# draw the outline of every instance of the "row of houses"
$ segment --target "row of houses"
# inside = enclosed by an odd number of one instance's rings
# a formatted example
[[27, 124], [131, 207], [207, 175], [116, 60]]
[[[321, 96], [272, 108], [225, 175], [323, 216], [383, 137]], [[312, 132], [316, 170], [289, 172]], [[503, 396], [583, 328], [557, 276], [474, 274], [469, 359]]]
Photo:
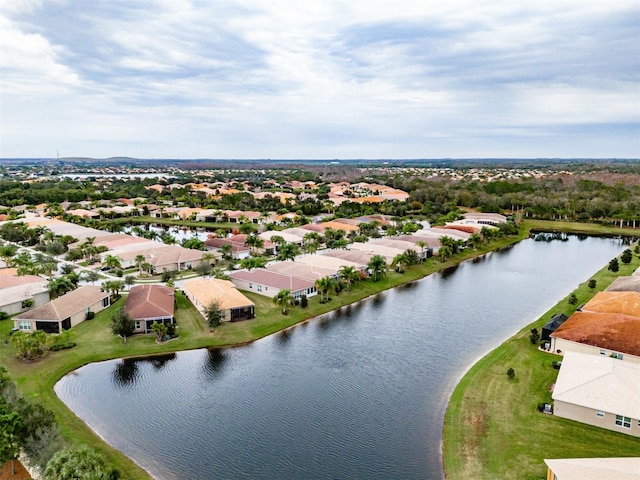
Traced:
[[[563, 356], [560, 371], [552, 393], [554, 415], [630, 435], [640, 437], [640, 291], [618, 291], [613, 288], [598, 293], [570, 317], [555, 315], [543, 329], [546, 350]], [[634, 276], [640, 276], [640, 271], [636, 271]]]
[[[44, 303], [14, 317], [14, 328], [28, 333], [39, 330], [56, 334], [69, 329], [92, 317], [91, 313], [95, 314], [110, 306], [110, 295], [97, 286], [84, 285], [51, 301]], [[209, 278], [198, 278], [184, 282], [183, 291], [199, 312], [206, 318], [206, 308], [214, 301], [219, 307], [222, 321], [235, 321], [251, 319], [255, 316], [255, 305], [229, 281]], [[154, 323], [171, 324], [175, 323], [175, 289], [161, 285], [134, 285], [128, 294], [124, 309], [134, 322], [134, 333], [150, 333]]]
[[[149, 264], [152, 273], [160, 273], [168, 271], [180, 271], [193, 268], [203, 261], [203, 256], [206, 252], [199, 250], [186, 248], [176, 245], [167, 245], [159, 241], [151, 240], [122, 233], [114, 233], [82, 226], [56, 219], [29, 216], [24, 220], [32, 228], [38, 226], [45, 227], [58, 235], [69, 235], [78, 239], [77, 243], [69, 246], [73, 248], [85, 242], [90, 238], [94, 247], [103, 247], [107, 250], [100, 255], [100, 262], [108, 255], [116, 255], [120, 260], [123, 268], [129, 268], [135, 266], [137, 257], [142, 255], [145, 262]], [[214, 257], [210, 261], [215, 261]]]

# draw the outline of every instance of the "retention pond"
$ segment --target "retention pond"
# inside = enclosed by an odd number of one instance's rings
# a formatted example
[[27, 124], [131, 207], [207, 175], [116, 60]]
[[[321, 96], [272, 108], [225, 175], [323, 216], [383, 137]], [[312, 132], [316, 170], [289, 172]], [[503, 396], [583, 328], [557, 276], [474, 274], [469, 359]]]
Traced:
[[54, 389], [61, 399], [96, 432], [159, 479], [443, 479], [440, 449], [443, 417], [448, 398], [458, 380], [476, 359], [534, 320], [624, 249], [621, 240], [569, 236], [563, 241], [525, 241], [400, 288], [394, 289], [246, 346], [227, 349], [189, 351], [145, 360], [116, 360], [87, 365], [61, 379]]

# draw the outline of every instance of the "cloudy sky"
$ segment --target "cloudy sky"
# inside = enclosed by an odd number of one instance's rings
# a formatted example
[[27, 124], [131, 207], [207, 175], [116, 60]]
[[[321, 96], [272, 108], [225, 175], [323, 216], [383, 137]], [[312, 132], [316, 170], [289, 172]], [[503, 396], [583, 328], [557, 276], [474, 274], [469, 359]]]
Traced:
[[301, 158], [640, 157], [640, 0], [383, 0], [0, 0], [0, 157], [129, 156], [144, 158]]

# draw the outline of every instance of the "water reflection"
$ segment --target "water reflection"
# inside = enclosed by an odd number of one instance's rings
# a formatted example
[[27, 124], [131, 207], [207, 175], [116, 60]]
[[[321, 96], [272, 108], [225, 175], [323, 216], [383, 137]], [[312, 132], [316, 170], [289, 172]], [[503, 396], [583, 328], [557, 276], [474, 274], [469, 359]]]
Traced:
[[440, 271], [440, 275], [443, 280], [446, 280], [453, 276], [456, 271], [457, 271], [459, 267], [459, 263], [458, 265], [452, 266]]
[[204, 355], [203, 370], [205, 377], [209, 380], [215, 380], [221, 377], [224, 371], [225, 365], [227, 362], [227, 355], [225, 349], [216, 348], [207, 349], [205, 357]]
[[140, 378], [139, 364], [144, 363], [148, 363], [152, 365], [155, 371], [159, 371], [163, 369], [169, 361], [175, 360], [177, 358], [175, 353], [168, 353], [170, 354], [155, 355], [151, 357], [137, 358], [129, 358], [123, 359], [116, 364], [113, 370], [112, 377], [113, 383], [118, 387], [123, 388], [134, 385]]

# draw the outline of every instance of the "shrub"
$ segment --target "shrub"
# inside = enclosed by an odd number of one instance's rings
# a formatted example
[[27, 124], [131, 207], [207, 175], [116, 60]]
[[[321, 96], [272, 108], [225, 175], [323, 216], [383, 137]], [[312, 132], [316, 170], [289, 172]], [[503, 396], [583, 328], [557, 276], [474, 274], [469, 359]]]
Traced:
[[540, 339], [540, 335], [537, 328], [531, 328], [529, 338], [532, 345], [533, 343], [534, 345], [538, 343]]
[[541, 402], [537, 404], [537, 410], [540, 412], [544, 412], [545, 408], [545, 403], [543, 402]]
[[300, 299], [300, 305], [302, 308], [306, 308], [308, 305], [308, 299], [306, 295], [302, 295]]
[[57, 351], [67, 349], [69, 349], [74, 347], [78, 344], [75, 342], [67, 342], [65, 343], [59, 343], [51, 345], [49, 348], [50, 351]]
[[575, 305], [578, 303], [578, 299], [574, 292], [573, 294], [572, 292], [568, 300], [569, 304], [574, 305]]
[[596, 287], [597, 283], [598, 282], [594, 279], [590, 279], [588, 283], [588, 287], [591, 289], [594, 289]]
[[510, 380], [514, 380], [515, 376], [515, 372], [513, 368], [511, 366], [507, 371], [506, 373], [509, 379]]
[[88, 311], [85, 316], [85, 320], [92, 320], [95, 316], [95, 312], [91, 311]]

